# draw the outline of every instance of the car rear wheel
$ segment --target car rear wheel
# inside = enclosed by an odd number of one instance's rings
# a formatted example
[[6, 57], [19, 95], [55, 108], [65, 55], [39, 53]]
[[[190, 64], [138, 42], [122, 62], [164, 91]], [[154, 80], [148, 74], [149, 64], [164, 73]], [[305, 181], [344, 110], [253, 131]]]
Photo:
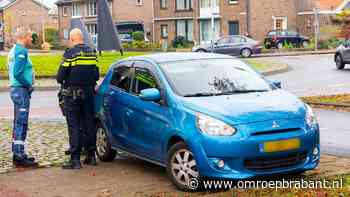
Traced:
[[185, 143], [179, 142], [171, 147], [168, 152], [167, 173], [171, 181], [175, 184], [178, 189], [185, 191], [196, 191], [199, 189], [200, 181], [199, 177], [199, 173], [197, 169], [196, 161], [193, 154], [189, 149]]
[[345, 65], [345, 63], [343, 61], [342, 56], [338, 54], [335, 59], [336, 59], [336, 65], [337, 69], [342, 70], [340, 69], [344, 69]]
[[247, 58], [251, 56], [252, 55], [252, 51], [250, 49], [246, 48], [241, 51], [241, 55], [243, 58]]
[[282, 49], [283, 48], [283, 44], [284, 43], [280, 42], [276, 45], [277, 49]]
[[309, 46], [309, 42], [307, 41], [303, 41], [302, 44], [303, 47], [306, 48]]
[[207, 52], [203, 49], [199, 49], [195, 52], [201, 52], [202, 53]]
[[98, 123], [97, 126], [96, 145], [97, 149], [96, 153], [98, 157], [101, 161], [108, 162], [113, 161], [116, 155], [116, 151], [112, 149], [112, 147], [109, 141], [106, 131], [100, 123]]

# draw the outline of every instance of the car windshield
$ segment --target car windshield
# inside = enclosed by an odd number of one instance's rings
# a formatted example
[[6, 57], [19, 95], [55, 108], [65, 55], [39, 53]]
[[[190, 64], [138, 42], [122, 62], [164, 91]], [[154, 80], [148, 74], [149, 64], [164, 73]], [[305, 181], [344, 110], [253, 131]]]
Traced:
[[243, 93], [268, 91], [271, 90], [271, 86], [259, 75], [245, 64], [236, 60], [230, 59], [203, 59], [201, 60], [182, 61], [174, 62], [169, 62], [161, 64], [161, 67], [175, 92], [182, 96], [189, 97], [210, 96], [227, 95]]

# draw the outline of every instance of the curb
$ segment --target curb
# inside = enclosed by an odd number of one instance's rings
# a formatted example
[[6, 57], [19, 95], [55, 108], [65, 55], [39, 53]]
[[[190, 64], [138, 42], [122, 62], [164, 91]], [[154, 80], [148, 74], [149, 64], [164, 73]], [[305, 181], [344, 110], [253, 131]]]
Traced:
[[252, 58], [256, 58], [271, 57], [291, 56], [295, 56], [310, 55], [316, 55], [329, 54], [333, 54], [337, 51], [335, 50], [329, 50], [325, 51], [314, 51], [296, 52], [290, 52], [274, 53], [260, 54], [252, 56]]
[[350, 108], [350, 104], [340, 103], [331, 103], [315, 102], [310, 102], [306, 101], [307, 104], [322, 106], [333, 107], [349, 108]]
[[292, 69], [289, 65], [285, 64], [282, 65], [277, 68], [265, 70], [261, 72], [263, 75], [268, 76], [278, 74], [284, 73], [292, 70]]
[[[54, 91], [59, 90], [59, 86], [54, 86], [49, 87], [35, 87], [35, 91]], [[0, 87], [0, 92], [9, 92], [10, 88], [6, 87]]]

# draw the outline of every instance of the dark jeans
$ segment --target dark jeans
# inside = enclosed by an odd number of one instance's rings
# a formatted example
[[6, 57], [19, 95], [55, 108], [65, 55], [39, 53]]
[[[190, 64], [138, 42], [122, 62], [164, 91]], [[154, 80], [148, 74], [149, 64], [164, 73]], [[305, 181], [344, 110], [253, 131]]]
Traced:
[[25, 149], [24, 146], [27, 134], [28, 126], [28, 121], [30, 106], [31, 92], [29, 92], [26, 88], [18, 87], [12, 87], [10, 93], [11, 99], [14, 104], [14, 112], [13, 131], [13, 135], [12, 150], [14, 155], [17, 159], [21, 159], [26, 157]]
[[94, 119], [94, 90], [91, 86], [91, 88], [83, 88], [84, 94], [83, 98], [74, 98], [71, 96], [65, 96], [65, 111], [69, 134], [69, 139], [71, 155], [71, 160], [80, 160], [80, 155], [83, 142], [85, 147], [88, 154], [95, 154], [96, 148], [96, 129]]

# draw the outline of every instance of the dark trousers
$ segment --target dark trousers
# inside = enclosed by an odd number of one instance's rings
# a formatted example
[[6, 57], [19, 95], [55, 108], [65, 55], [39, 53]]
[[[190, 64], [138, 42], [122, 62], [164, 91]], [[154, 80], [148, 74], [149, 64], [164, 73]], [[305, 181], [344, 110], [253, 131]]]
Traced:
[[84, 148], [86, 148], [87, 154], [95, 154], [96, 148], [96, 128], [94, 120], [94, 87], [88, 88], [82, 88], [83, 92], [83, 96], [65, 96], [65, 108], [66, 118], [68, 126], [69, 136], [69, 140], [71, 155], [71, 160], [80, 160], [81, 149], [84, 142]]

